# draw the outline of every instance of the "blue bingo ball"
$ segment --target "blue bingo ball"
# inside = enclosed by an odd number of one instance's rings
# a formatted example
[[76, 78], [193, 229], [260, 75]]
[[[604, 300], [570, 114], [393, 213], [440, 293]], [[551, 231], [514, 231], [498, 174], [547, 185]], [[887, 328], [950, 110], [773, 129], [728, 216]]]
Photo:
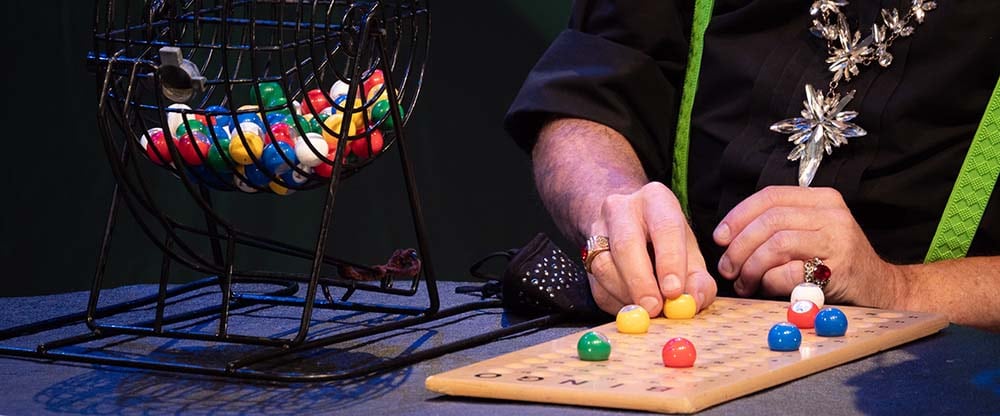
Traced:
[[224, 127], [228, 129], [232, 127], [233, 123], [233, 119], [231, 115], [229, 115], [229, 110], [222, 106], [211, 106], [206, 109], [207, 116], [211, 117], [212, 125]]
[[[294, 169], [289, 169], [289, 170], [280, 176], [280, 177], [284, 183], [291, 187], [302, 186], [309, 180], [309, 176], [300, 173]], [[312, 168], [304, 165], [298, 164], [297, 169], [310, 175], [312, 172]]]
[[267, 120], [268, 124], [272, 126], [277, 123], [287, 123], [288, 115], [284, 113], [280, 112], [272, 112], [267, 114]]
[[794, 351], [799, 349], [802, 339], [802, 335], [799, 329], [793, 324], [787, 322], [784, 322], [773, 325], [769, 332], [767, 340], [769, 348], [774, 351]]
[[262, 187], [266, 188], [271, 180], [269, 177], [254, 164], [244, 166], [244, 175], [246, 178], [248, 183], [258, 187]]
[[837, 337], [845, 335], [848, 325], [848, 320], [845, 314], [839, 309], [832, 307], [827, 307], [818, 312], [815, 319], [815, 331], [818, 336], [829, 337]]
[[266, 131], [264, 124], [260, 117], [255, 113], [246, 113], [237, 115], [237, 123], [251, 122], [255, 124], [260, 127], [261, 131]]
[[[290, 169], [290, 165], [297, 165], [298, 161], [293, 148], [287, 143], [278, 141], [267, 144], [263, 150], [261, 158], [265, 168], [276, 176], [281, 175]], [[286, 158], [290, 163], [286, 162]]]

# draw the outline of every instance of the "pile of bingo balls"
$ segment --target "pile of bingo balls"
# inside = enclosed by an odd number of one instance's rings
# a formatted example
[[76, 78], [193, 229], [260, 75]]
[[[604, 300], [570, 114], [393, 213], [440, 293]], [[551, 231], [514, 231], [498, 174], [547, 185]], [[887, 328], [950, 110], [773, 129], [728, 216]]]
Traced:
[[[212, 106], [198, 111], [184, 104], [174, 104], [167, 107], [167, 127], [150, 128], [138, 141], [151, 161], [158, 165], [176, 165], [168, 141], [172, 141], [192, 180], [222, 189], [236, 188], [249, 193], [267, 189], [279, 195], [288, 195], [314, 177], [327, 178], [331, 177], [339, 140], [347, 140], [341, 162], [349, 166], [360, 164], [380, 154], [386, 145], [383, 134], [391, 134], [395, 126], [381, 70], [375, 70], [363, 83], [364, 95], [358, 94], [353, 103], [347, 103], [348, 85], [342, 81], [336, 81], [327, 94], [318, 89], [307, 91], [301, 102], [293, 101], [291, 107], [282, 86], [276, 82], [261, 83], [250, 87], [251, 104], [241, 106], [234, 112], [222, 106]], [[344, 127], [345, 110], [351, 108], [350, 122]], [[399, 106], [399, 120], [403, 119], [403, 108]], [[341, 134], [346, 128], [346, 136]]]
[[842, 310], [834, 307], [824, 307], [825, 298], [822, 288], [812, 283], [801, 283], [793, 290], [786, 314], [787, 322], [776, 323], [768, 332], [768, 344], [770, 349], [774, 351], [794, 351], [799, 349], [802, 340], [801, 329], [814, 329], [817, 336], [824, 337], [837, 337], [844, 336], [848, 327], [848, 319]]

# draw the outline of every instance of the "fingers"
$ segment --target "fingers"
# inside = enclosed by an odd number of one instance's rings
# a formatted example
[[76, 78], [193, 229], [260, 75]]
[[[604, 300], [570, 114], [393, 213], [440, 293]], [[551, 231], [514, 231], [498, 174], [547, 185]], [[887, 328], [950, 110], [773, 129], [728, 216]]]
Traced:
[[817, 215], [824, 215], [816, 210], [804, 210], [800, 208], [784, 207], [773, 207], [763, 212], [751, 221], [730, 243], [726, 251], [720, 259], [718, 267], [720, 274], [727, 279], [732, 279], [739, 275], [745, 261], [763, 244], [770, 239], [780, 230], [801, 230], [814, 231], [820, 228], [820, 223], [816, 221]]
[[713, 237], [717, 244], [724, 246], [729, 245], [738, 234], [756, 218], [769, 209], [780, 206], [806, 208], [839, 208], [845, 205], [839, 192], [831, 188], [809, 188], [793, 186], [770, 186], [752, 195], [738, 204], [725, 216], [713, 233]]
[[769, 270], [762, 277], [761, 282], [760, 293], [764, 296], [773, 297], [789, 295], [796, 286], [804, 281], [804, 262], [800, 260], [795, 260]]
[[[643, 216], [653, 248], [656, 275], [662, 297], [673, 299], [685, 292], [685, 277], [688, 271], [688, 255], [691, 251], [690, 242], [694, 242], [693, 234], [689, 230], [688, 224], [676, 199], [668, 188], [658, 183], [652, 183], [643, 188], [644, 195]], [[693, 251], [698, 252], [696, 243]]]
[[595, 278], [593, 274], [589, 274], [588, 277], [592, 294], [596, 304], [604, 311], [611, 314], [617, 313], [625, 303], [622, 299], [614, 295], [607, 290], [600, 281]]
[[699, 249], [695, 237], [689, 227], [686, 231], [688, 235], [687, 265], [689, 270], [685, 282], [685, 291], [690, 294], [695, 298], [698, 310], [702, 310], [714, 301], [717, 291], [717, 285], [714, 278], [708, 273], [704, 258]]
[[828, 252], [827, 244], [831, 241], [819, 232], [791, 230], [793, 231], [778, 231], [756, 249], [744, 263], [737, 279], [734, 283], [734, 288], [739, 296], [750, 296], [757, 292], [763, 276], [773, 269], [795, 260], [817, 255]]
[[627, 289], [631, 302], [643, 306], [653, 317], [660, 312], [662, 301], [657, 281], [654, 275], [651, 260], [646, 249], [646, 231], [644, 227], [645, 222], [641, 216], [642, 212], [625, 196], [610, 196], [602, 208], [602, 213], [607, 229], [607, 235], [610, 241], [611, 254], [619, 279]]

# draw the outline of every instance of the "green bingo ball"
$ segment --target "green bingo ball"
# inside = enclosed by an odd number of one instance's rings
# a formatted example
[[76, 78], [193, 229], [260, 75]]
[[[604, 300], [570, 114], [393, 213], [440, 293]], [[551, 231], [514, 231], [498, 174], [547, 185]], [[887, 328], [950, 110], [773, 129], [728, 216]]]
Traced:
[[179, 125], [175, 134], [176, 137], [182, 137], [188, 133], [188, 128], [190, 125], [190, 130], [201, 133], [207, 136], [211, 135], [208, 130], [208, 129], [201, 121], [192, 119], [188, 119], [186, 124], [182, 123]]
[[222, 134], [217, 134], [216, 138], [218, 142], [217, 144], [213, 142], [208, 153], [208, 165], [215, 171], [220, 172], [230, 170], [230, 168], [227, 164], [222, 155], [223, 152], [226, 158], [230, 158], [229, 149], [231, 140], [229, 136]]
[[[280, 85], [276, 82], [264, 82], [255, 87], [256, 86], [250, 86], [250, 99], [253, 104], [267, 103], [278, 96], [284, 96], [284, 93]], [[260, 95], [264, 100], [260, 100], [257, 95], [257, 90], [258, 86], [260, 91]]]
[[[372, 117], [374, 121], [380, 120], [385, 116], [385, 120], [382, 125], [382, 130], [386, 131], [394, 128], [394, 122], [391, 116], [387, 117], [390, 107], [390, 103], [386, 100], [376, 102], [372, 109]], [[405, 114], [402, 106], [399, 106], [399, 117], [401, 121]]]
[[600, 332], [590, 331], [583, 335], [579, 340], [577, 346], [579, 359], [586, 361], [603, 361], [608, 360], [611, 352], [611, 344], [608, 338]]

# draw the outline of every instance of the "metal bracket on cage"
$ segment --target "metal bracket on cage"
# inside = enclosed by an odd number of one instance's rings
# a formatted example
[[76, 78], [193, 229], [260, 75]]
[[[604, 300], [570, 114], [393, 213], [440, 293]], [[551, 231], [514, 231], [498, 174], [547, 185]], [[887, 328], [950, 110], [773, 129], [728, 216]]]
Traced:
[[161, 63], [157, 71], [162, 84], [163, 95], [172, 101], [180, 103], [187, 102], [193, 98], [195, 94], [204, 91], [206, 78], [201, 75], [199, 70], [195, 64], [188, 60], [184, 59], [180, 48], [167, 46], [160, 49], [159, 54]]

